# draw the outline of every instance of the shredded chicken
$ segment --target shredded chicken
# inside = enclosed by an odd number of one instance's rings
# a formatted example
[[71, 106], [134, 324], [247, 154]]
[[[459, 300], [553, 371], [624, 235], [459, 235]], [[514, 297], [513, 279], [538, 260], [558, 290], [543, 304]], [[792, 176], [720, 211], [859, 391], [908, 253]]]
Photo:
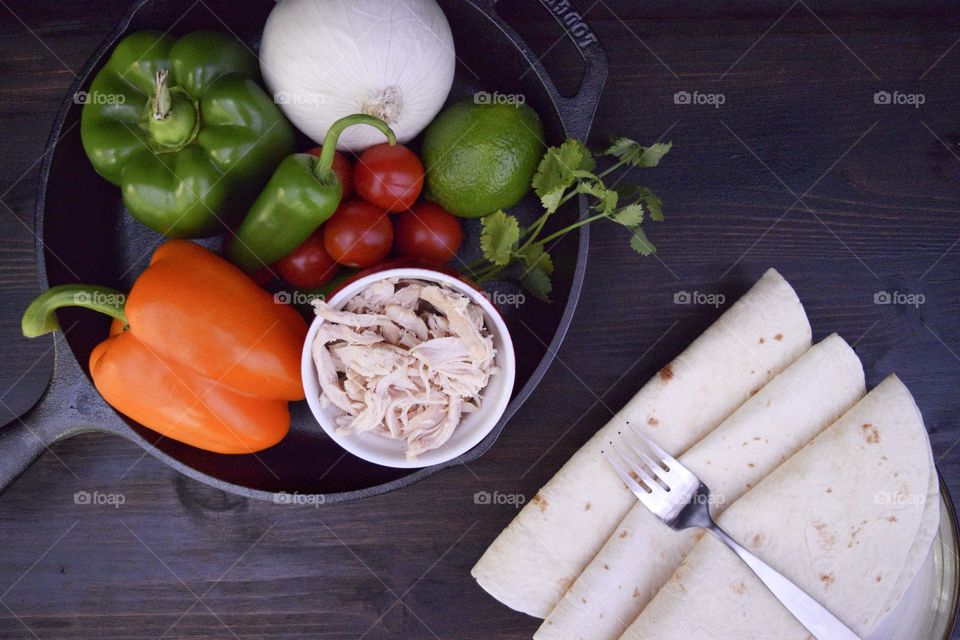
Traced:
[[337, 426], [340, 433], [374, 432], [382, 436], [405, 441], [408, 460], [447, 443], [465, 413], [477, 412], [482, 402], [482, 392], [495, 372], [497, 353], [480, 308], [467, 297], [449, 287], [425, 282], [392, 278], [376, 282], [346, 302], [342, 310], [334, 310], [321, 300], [313, 301], [317, 315], [324, 319], [312, 348], [319, 378], [321, 406], [338, 408]]

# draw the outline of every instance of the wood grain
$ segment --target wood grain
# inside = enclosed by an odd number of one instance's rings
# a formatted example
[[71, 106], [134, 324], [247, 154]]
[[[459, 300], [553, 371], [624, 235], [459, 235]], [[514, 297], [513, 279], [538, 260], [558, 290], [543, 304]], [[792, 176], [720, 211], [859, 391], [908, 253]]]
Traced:
[[[775, 266], [798, 288], [819, 339], [835, 331], [857, 346], [871, 386], [895, 371], [912, 390], [925, 416], [941, 472], [953, 493], [960, 496], [960, 322], [960, 123], [957, 115], [960, 81], [960, 15], [946, 3], [909, 7], [893, 2], [818, 3], [640, 3], [606, 0], [584, 12], [611, 55], [611, 73], [592, 138], [598, 146], [611, 134], [673, 141], [674, 149], [661, 168], [623, 177], [655, 188], [664, 200], [667, 221], [648, 230], [659, 249], [657, 260], [632, 257], [620, 229], [598, 226], [594, 231], [586, 288], [571, 332], [544, 382], [488, 455], [469, 467], [446, 471], [402, 492], [336, 508], [287, 507], [247, 501], [186, 480], [122, 440], [90, 434], [57, 445], [0, 499], [0, 638], [482, 638], [486, 640], [531, 637], [537, 622], [503, 608], [472, 584], [468, 569], [515, 512], [509, 505], [475, 505], [475, 491], [531, 495], [644, 381], [721, 313], [722, 308], [674, 305], [677, 291], [721, 292], [731, 302], [769, 266]], [[32, 258], [32, 217], [38, 165], [53, 118], [69, 83], [127, 5], [122, 1], [53, 1], [0, 5], [0, 133], [5, 153], [0, 156], [0, 408], [9, 418], [32, 405], [50, 374], [49, 343], [18, 338], [19, 313], [38, 288]], [[511, 0], [505, 10], [567, 92], [575, 90], [581, 73], [570, 46], [556, 43], [556, 26], [539, 4]], [[917, 307], [873, 304], [876, 292], [922, 293], [925, 302]], [[876, 91], [924, 94], [922, 107], [874, 104]], [[722, 106], [674, 104], [677, 91], [724, 95]], [[75, 504], [74, 495], [85, 491], [124, 500], [118, 507]]]

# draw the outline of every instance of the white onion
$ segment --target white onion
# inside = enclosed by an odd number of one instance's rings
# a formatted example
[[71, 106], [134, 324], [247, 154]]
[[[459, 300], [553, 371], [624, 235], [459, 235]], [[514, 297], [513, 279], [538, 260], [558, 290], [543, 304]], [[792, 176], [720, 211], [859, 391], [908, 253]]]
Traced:
[[[329, 126], [339, 118], [356, 113], [365, 113], [384, 119], [394, 131], [400, 143], [410, 140], [426, 127], [443, 105], [452, 85], [455, 66], [454, 44], [448, 22], [435, 0], [281, 0], [271, 13], [265, 27], [260, 52], [261, 68], [265, 81], [284, 113], [298, 128], [319, 144]], [[386, 140], [383, 134], [371, 127], [353, 126], [343, 132], [337, 146], [340, 150], [359, 151]]]

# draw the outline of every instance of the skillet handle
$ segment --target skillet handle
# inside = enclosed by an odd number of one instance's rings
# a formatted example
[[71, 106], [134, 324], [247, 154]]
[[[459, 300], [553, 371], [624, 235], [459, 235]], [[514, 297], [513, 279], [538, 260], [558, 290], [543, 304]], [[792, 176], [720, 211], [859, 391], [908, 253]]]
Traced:
[[566, 97], [561, 94], [539, 61], [517, 32], [497, 15], [496, 6], [501, 0], [488, 0], [489, 15], [522, 49], [533, 69], [544, 83], [560, 115], [567, 136], [585, 141], [590, 131], [606, 80], [609, 66], [607, 54], [597, 37], [583, 17], [568, 0], [540, 0], [543, 9], [550, 12], [584, 59], [585, 66], [581, 84], [574, 96]]
[[0, 493], [6, 490], [51, 445], [57, 441], [82, 432], [98, 430], [112, 431], [111, 426], [120, 424], [118, 417], [97, 392], [75, 359], [61, 331], [53, 333], [55, 356], [53, 378], [42, 396], [30, 410], [0, 428]]

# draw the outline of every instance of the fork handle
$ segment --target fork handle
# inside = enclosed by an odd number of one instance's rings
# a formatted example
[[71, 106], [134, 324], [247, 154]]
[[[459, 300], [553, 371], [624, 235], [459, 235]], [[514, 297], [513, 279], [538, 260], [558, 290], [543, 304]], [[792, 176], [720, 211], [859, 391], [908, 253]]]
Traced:
[[707, 529], [737, 554], [766, 586], [770, 591], [817, 640], [861, 640], [858, 636], [824, 607], [796, 585], [741, 545], [718, 526], [714, 524]]

